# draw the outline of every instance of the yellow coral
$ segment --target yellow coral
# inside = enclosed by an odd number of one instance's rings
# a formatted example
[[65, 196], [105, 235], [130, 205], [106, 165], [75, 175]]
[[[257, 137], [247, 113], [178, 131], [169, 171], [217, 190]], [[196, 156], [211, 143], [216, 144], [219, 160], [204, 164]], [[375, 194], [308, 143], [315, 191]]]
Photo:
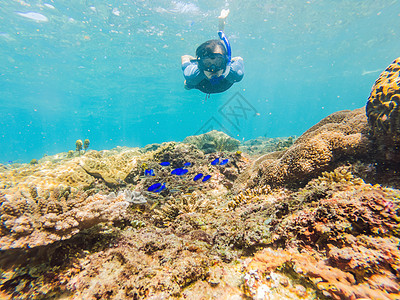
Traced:
[[400, 68], [400, 57], [392, 62], [384, 72], [382, 72], [372, 88], [371, 94], [370, 94], [366, 108], [369, 124], [374, 135], [377, 136], [384, 135], [393, 140], [399, 142], [400, 140], [400, 114], [399, 110], [400, 98], [400, 78], [399, 74]]
[[241, 191], [236, 195], [233, 198], [228, 204], [228, 208], [234, 209], [238, 206], [244, 203], [247, 203], [251, 201], [259, 201], [261, 200], [263, 195], [267, 195], [271, 193], [271, 189], [269, 185], [264, 185], [264, 186], [251, 189], [247, 189], [243, 191]]
[[317, 180], [315, 181], [319, 184], [324, 183], [330, 184], [339, 183], [345, 183], [353, 185], [361, 185], [366, 183], [360, 178], [356, 177], [349, 171], [346, 168], [340, 167], [331, 172], [322, 172], [322, 176], [319, 176]]

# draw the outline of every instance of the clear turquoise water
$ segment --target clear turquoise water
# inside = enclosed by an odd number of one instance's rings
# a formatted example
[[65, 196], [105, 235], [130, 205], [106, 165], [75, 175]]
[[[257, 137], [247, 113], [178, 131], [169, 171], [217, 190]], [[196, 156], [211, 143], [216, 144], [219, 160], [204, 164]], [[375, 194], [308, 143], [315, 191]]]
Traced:
[[[299, 135], [328, 114], [343, 109], [354, 109], [365, 105], [375, 79], [400, 53], [400, 1], [393, 0], [303, 1], [295, 0], [253, 1], [100, 1], [82, 0], [44, 1], [0, 0], [0, 162], [23, 161], [74, 149], [76, 140], [90, 138], [92, 149], [109, 149], [119, 145], [131, 147], [172, 140], [181, 141], [187, 136], [209, 129], [223, 129], [240, 140], [264, 136], [270, 137]], [[218, 14], [223, 7], [231, 9], [225, 31], [231, 42], [234, 56], [243, 56], [245, 63], [245, 78], [225, 93], [213, 95], [206, 102], [201, 92], [184, 90], [179, 57], [184, 54], [194, 54], [196, 47], [207, 39], [217, 38]], [[241, 104], [245, 110], [236, 111]]]

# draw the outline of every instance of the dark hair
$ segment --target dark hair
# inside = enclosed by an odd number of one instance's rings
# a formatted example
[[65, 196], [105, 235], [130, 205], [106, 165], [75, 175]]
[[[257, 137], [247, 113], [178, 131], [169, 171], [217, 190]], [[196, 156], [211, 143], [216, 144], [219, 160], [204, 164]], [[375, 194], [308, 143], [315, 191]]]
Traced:
[[205, 42], [198, 47], [196, 51], [196, 54], [197, 58], [202, 58], [210, 55], [214, 53], [220, 48], [222, 51], [223, 56], [226, 56], [227, 54], [224, 44], [219, 40], [215, 39], [213, 40], [209, 40]]

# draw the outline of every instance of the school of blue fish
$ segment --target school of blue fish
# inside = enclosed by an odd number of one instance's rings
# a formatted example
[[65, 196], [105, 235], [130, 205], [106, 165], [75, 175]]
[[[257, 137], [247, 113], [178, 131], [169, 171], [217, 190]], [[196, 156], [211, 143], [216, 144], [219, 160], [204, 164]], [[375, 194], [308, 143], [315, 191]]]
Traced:
[[[158, 182], [148, 187], [148, 192], [158, 193], [166, 189], [166, 185], [167, 184]], [[171, 175], [181, 176], [186, 174], [190, 171], [189, 170], [181, 167], [182, 168], [177, 168], [171, 171]], [[194, 176], [193, 181], [197, 181], [201, 179], [202, 182], [207, 182], [211, 177], [211, 175], [205, 175], [201, 173], [198, 173], [198, 174]], [[229, 161], [230, 160], [226, 159], [220, 161], [220, 158], [217, 158], [211, 162], [211, 165], [226, 165]], [[152, 169], [145, 169], [143, 174], [147, 177], [148, 176], [155, 176], [154, 170]], [[167, 161], [164, 162], [161, 162], [160, 165], [164, 167], [172, 165]], [[183, 164], [184, 167], [188, 167], [191, 166], [191, 162], [187, 162]]]

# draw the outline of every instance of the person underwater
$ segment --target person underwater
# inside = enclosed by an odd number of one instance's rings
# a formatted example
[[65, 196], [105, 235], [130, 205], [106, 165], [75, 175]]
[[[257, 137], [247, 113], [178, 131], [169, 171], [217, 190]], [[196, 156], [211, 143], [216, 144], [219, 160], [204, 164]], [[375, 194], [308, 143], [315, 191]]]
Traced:
[[184, 85], [186, 89], [197, 89], [207, 94], [220, 93], [226, 91], [236, 82], [241, 81], [244, 75], [244, 65], [242, 57], [235, 57], [231, 58], [231, 48], [228, 40], [224, 33], [225, 20], [229, 13], [229, 9], [227, 10], [223, 9], [219, 17], [219, 29], [218, 34], [220, 39], [209, 40], [199, 46], [196, 51], [196, 57], [189, 55], [185, 55], [181, 56], [183, 74], [185, 78]]

